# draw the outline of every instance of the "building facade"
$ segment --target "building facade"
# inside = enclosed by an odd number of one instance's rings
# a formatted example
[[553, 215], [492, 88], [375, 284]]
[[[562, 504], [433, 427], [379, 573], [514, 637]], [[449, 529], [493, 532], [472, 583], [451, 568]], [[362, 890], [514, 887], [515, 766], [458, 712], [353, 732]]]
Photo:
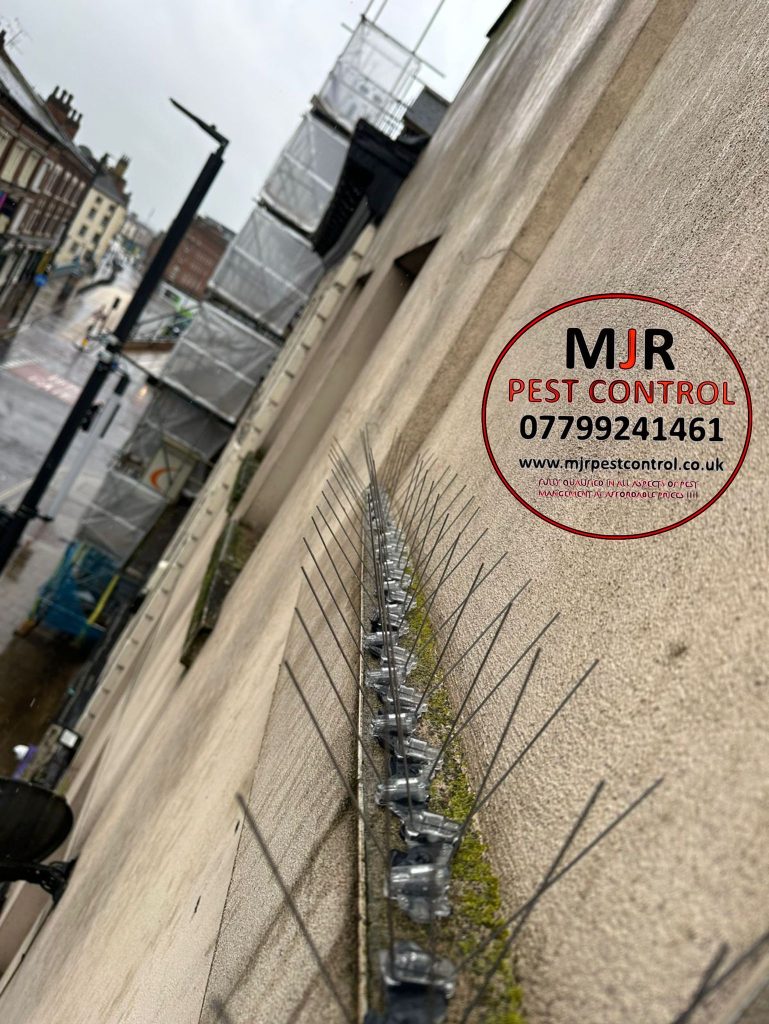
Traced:
[[[368, 426], [378, 464], [408, 483], [424, 472], [443, 499], [477, 506], [462, 548], [478, 547], [436, 595], [430, 614], [452, 670], [447, 697], [453, 712], [486, 703], [461, 735], [470, 787], [480, 787], [495, 755], [494, 795], [477, 819], [516, 943], [505, 951], [524, 1003], [463, 1020], [536, 1024], [765, 1024], [754, 994], [769, 990], [765, 932], [769, 923], [767, 605], [768, 436], [756, 429], [741, 473], [713, 507], [683, 527], [647, 539], [607, 542], [558, 530], [514, 501], [490, 468], [479, 421], [484, 385], [501, 349], [532, 317], [570, 298], [627, 290], [690, 307], [729, 341], [759, 398], [767, 370], [765, 100], [756, 78], [769, 59], [767, 10], [747, 0], [523, 0], [506, 8], [470, 76], [383, 221], [319, 287], [149, 587], [148, 597], [119, 643], [79, 729], [83, 738], [65, 785], [79, 822], [65, 855], [80, 857], [64, 898], [40, 926], [45, 894], [16, 891], [0, 920], [0, 953], [8, 941], [0, 1015], [30, 1024], [108, 1020], [250, 1024], [387, 1019], [369, 1010], [365, 950], [365, 859], [350, 791], [362, 773], [356, 736], [364, 667], [359, 648], [365, 491], [361, 431]], [[252, 529], [256, 543], [197, 659], [187, 669], [179, 661], [220, 534], [232, 518]], [[520, 592], [491, 657], [469, 648]], [[540, 646], [541, 661], [524, 695], [526, 660], [496, 693], [492, 683]], [[236, 505], [235, 469], [249, 453], [260, 464]], [[654, 780], [665, 780], [601, 842], [596, 839]], [[321, 533], [319, 510], [339, 493], [341, 523]], [[493, 566], [497, 573], [459, 613], [480, 564]], [[452, 962], [483, 958], [473, 935], [460, 935]], [[527, 373], [546, 379], [549, 363], [534, 350]], [[568, 706], [556, 711], [590, 664], [595, 670]], [[314, 941], [312, 952], [297, 930], [296, 907]], [[279, 866], [283, 891], [270, 870], [262, 842]], [[325, 674], [339, 687], [349, 722]], [[304, 688], [304, 707], [286, 665]], [[584, 804], [605, 780], [599, 803]]]
[[37, 292], [36, 277], [46, 271], [82, 200], [94, 169], [74, 143], [82, 117], [73, 109], [71, 94], [55, 89], [45, 102], [37, 95], [6, 51], [4, 33], [0, 33], [0, 330], [12, 328], [19, 322]]
[[119, 237], [120, 244], [127, 255], [138, 262], [144, 262], [157, 233], [150, 227], [142, 222], [135, 213], [129, 211], [126, 216]]
[[[170, 260], [163, 279], [187, 295], [198, 300], [203, 300], [208, 283], [227, 246], [234, 236], [233, 232], [210, 217], [196, 216]], [[162, 233], [155, 240], [148, 253], [148, 259], [152, 258], [163, 238]]]
[[89, 269], [96, 269], [122, 229], [126, 218], [130, 195], [127, 191], [125, 175], [129, 162], [128, 158], [124, 156], [111, 168], [106, 154], [99, 162], [97, 171], [72, 221], [55, 260], [57, 267], [79, 261]]

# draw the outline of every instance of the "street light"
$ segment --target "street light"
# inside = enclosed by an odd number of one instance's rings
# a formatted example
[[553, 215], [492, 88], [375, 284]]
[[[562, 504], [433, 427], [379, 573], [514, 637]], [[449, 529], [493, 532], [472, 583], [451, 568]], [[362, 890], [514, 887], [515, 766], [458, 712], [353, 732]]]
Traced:
[[218, 143], [218, 148], [208, 158], [145, 273], [114, 332], [113, 337], [102, 352], [38, 472], [15, 512], [7, 516], [0, 532], [0, 574], [5, 569], [22, 536], [28, 522], [40, 516], [39, 503], [91, 408], [107, 376], [117, 368], [118, 358], [131, 332], [195, 215], [222, 165], [228, 141], [213, 125], [209, 125], [172, 98], [171, 103]]

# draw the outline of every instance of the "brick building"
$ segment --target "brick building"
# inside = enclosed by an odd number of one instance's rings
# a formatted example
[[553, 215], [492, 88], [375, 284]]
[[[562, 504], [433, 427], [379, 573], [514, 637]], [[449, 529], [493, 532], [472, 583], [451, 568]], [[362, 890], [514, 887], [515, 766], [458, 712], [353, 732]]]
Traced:
[[[208, 282], [234, 233], [213, 219], [205, 216], [197, 216], [183, 238], [172, 258], [163, 279], [186, 294], [198, 300], [203, 298]], [[160, 234], [148, 251], [148, 259], [152, 258], [164, 236]]]
[[71, 94], [56, 88], [45, 102], [26, 80], [5, 49], [5, 33], [0, 31], [0, 331], [19, 323], [37, 292], [34, 277], [47, 268], [79, 206], [95, 170], [73, 142], [83, 116], [74, 111]]

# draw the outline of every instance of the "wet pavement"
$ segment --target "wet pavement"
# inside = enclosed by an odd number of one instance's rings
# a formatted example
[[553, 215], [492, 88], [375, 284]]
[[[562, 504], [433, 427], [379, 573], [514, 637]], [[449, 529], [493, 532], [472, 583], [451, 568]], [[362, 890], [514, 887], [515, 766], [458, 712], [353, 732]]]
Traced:
[[[73, 539], [82, 513], [96, 493], [110, 461], [132, 431], [150, 397], [140, 369], [124, 365], [132, 380], [117, 414], [104, 438], [99, 440], [53, 522], [35, 521], [27, 527], [19, 550], [0, 581], [0, 775], [12, 765], [11, 747], [16, 743], [35, 743], [42, 735], [83, 655], [71, 644], [38, 628], [26, 637], [14, 637], [14, 632], [28, 618], [38, 591], [57, 566], [69, 541]], [[52, 308], [54, 295], [40, 295], [14, 339], [0, 344], [0, 504], [15, 508], [48, 450], [97, 357], [97, 345], [84, 352], [81, 342], [97, 310], [121, 300], [107, 322], [107, 328], [114, 327], [139, 279], [134, 270], [126, 269], [110, 284], [71, 298], [62, 310]], [[40, 507], [47, 514], [70, 464], [90, 435], [80, 432]], [[167, 355], [140, 355], [133, 358], [157, 373]], [[100, 396], [101, 401], [110, 394], [115, 383], [108, 381]]]

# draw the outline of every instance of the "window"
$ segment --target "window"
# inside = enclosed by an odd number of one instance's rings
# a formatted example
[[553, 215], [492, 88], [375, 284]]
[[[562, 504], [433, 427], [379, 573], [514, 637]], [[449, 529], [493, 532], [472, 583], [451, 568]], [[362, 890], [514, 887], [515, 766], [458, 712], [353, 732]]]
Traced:
[[114, 203], [111, 203], [108, 208], [108, 214], [111, 215], [115, 212], [116, 207]]
[[106, 216], [102, 217], [101, 224], [102, 229], [106, 228], [109, 223], [110, 219], [109, 215], [104, 215]]
[[94, 248], [97, 247], [102, 237], [101, 233], [98, 233], [93, 235], [93, 244]]
[[84, 237], [87, 233], [88, 229], [86, 225], [84, 225], [79, 229], [78, 233], [78, 237]]
[[60, 198], [65, 199], [72, 177], [71, 172], [66, 172], [60, 177], [59, 182], [58, 194]]
[[27, 213], [24, 224], [22, 226], [22, 230], [31, 234], [37, 233], [42, 234], [46, 231], [48, 218], [43, 211], [36, 209], [33, 205]]
[[44, 180], [47, 175], [51, 165], [50, 161], [46, 159], [40, 161], [38, 168], [32, 181], [30, 187], [33, 191], [40, 192]]
[[98, 195], [97, 194], [94, 201], [97, 206], [101, 204], [102, 202], [102, 196]]
[[92, 207], [89, 211], [87, 215], [87, 216], [89, 220], [93, 220], [95, 216], [97, 211], [96, 207]]
[[61, 166], [57, 165], [52, 170], [47, 186], [47, 191], [49, 194], [53, 193], [56, 186], [61, 176], [62, 172]]
[[10, 230], [16, 231], [24, 219], [29, 206], [29, 202], [25, 200], [17, 205], [16, 211], [11, 221]]
[[27, 152], [27, 146], [17, 142], [12, 148], [6, 159], [2, 169], [1, 176], [9, 181], [13, 180], [14, 176]]
[[79, 244], [76, 242], [72, 242], [69, 248], [69, 252], [73, 255], [77, 252], [79, 248]]
[[40, 154], [31, 149], [27, 154], [26, 158], [18, 173], [17, 180], [18, 184], [22, 187], [28, 186], [33, 174], [37, 167], [40, 159]]

